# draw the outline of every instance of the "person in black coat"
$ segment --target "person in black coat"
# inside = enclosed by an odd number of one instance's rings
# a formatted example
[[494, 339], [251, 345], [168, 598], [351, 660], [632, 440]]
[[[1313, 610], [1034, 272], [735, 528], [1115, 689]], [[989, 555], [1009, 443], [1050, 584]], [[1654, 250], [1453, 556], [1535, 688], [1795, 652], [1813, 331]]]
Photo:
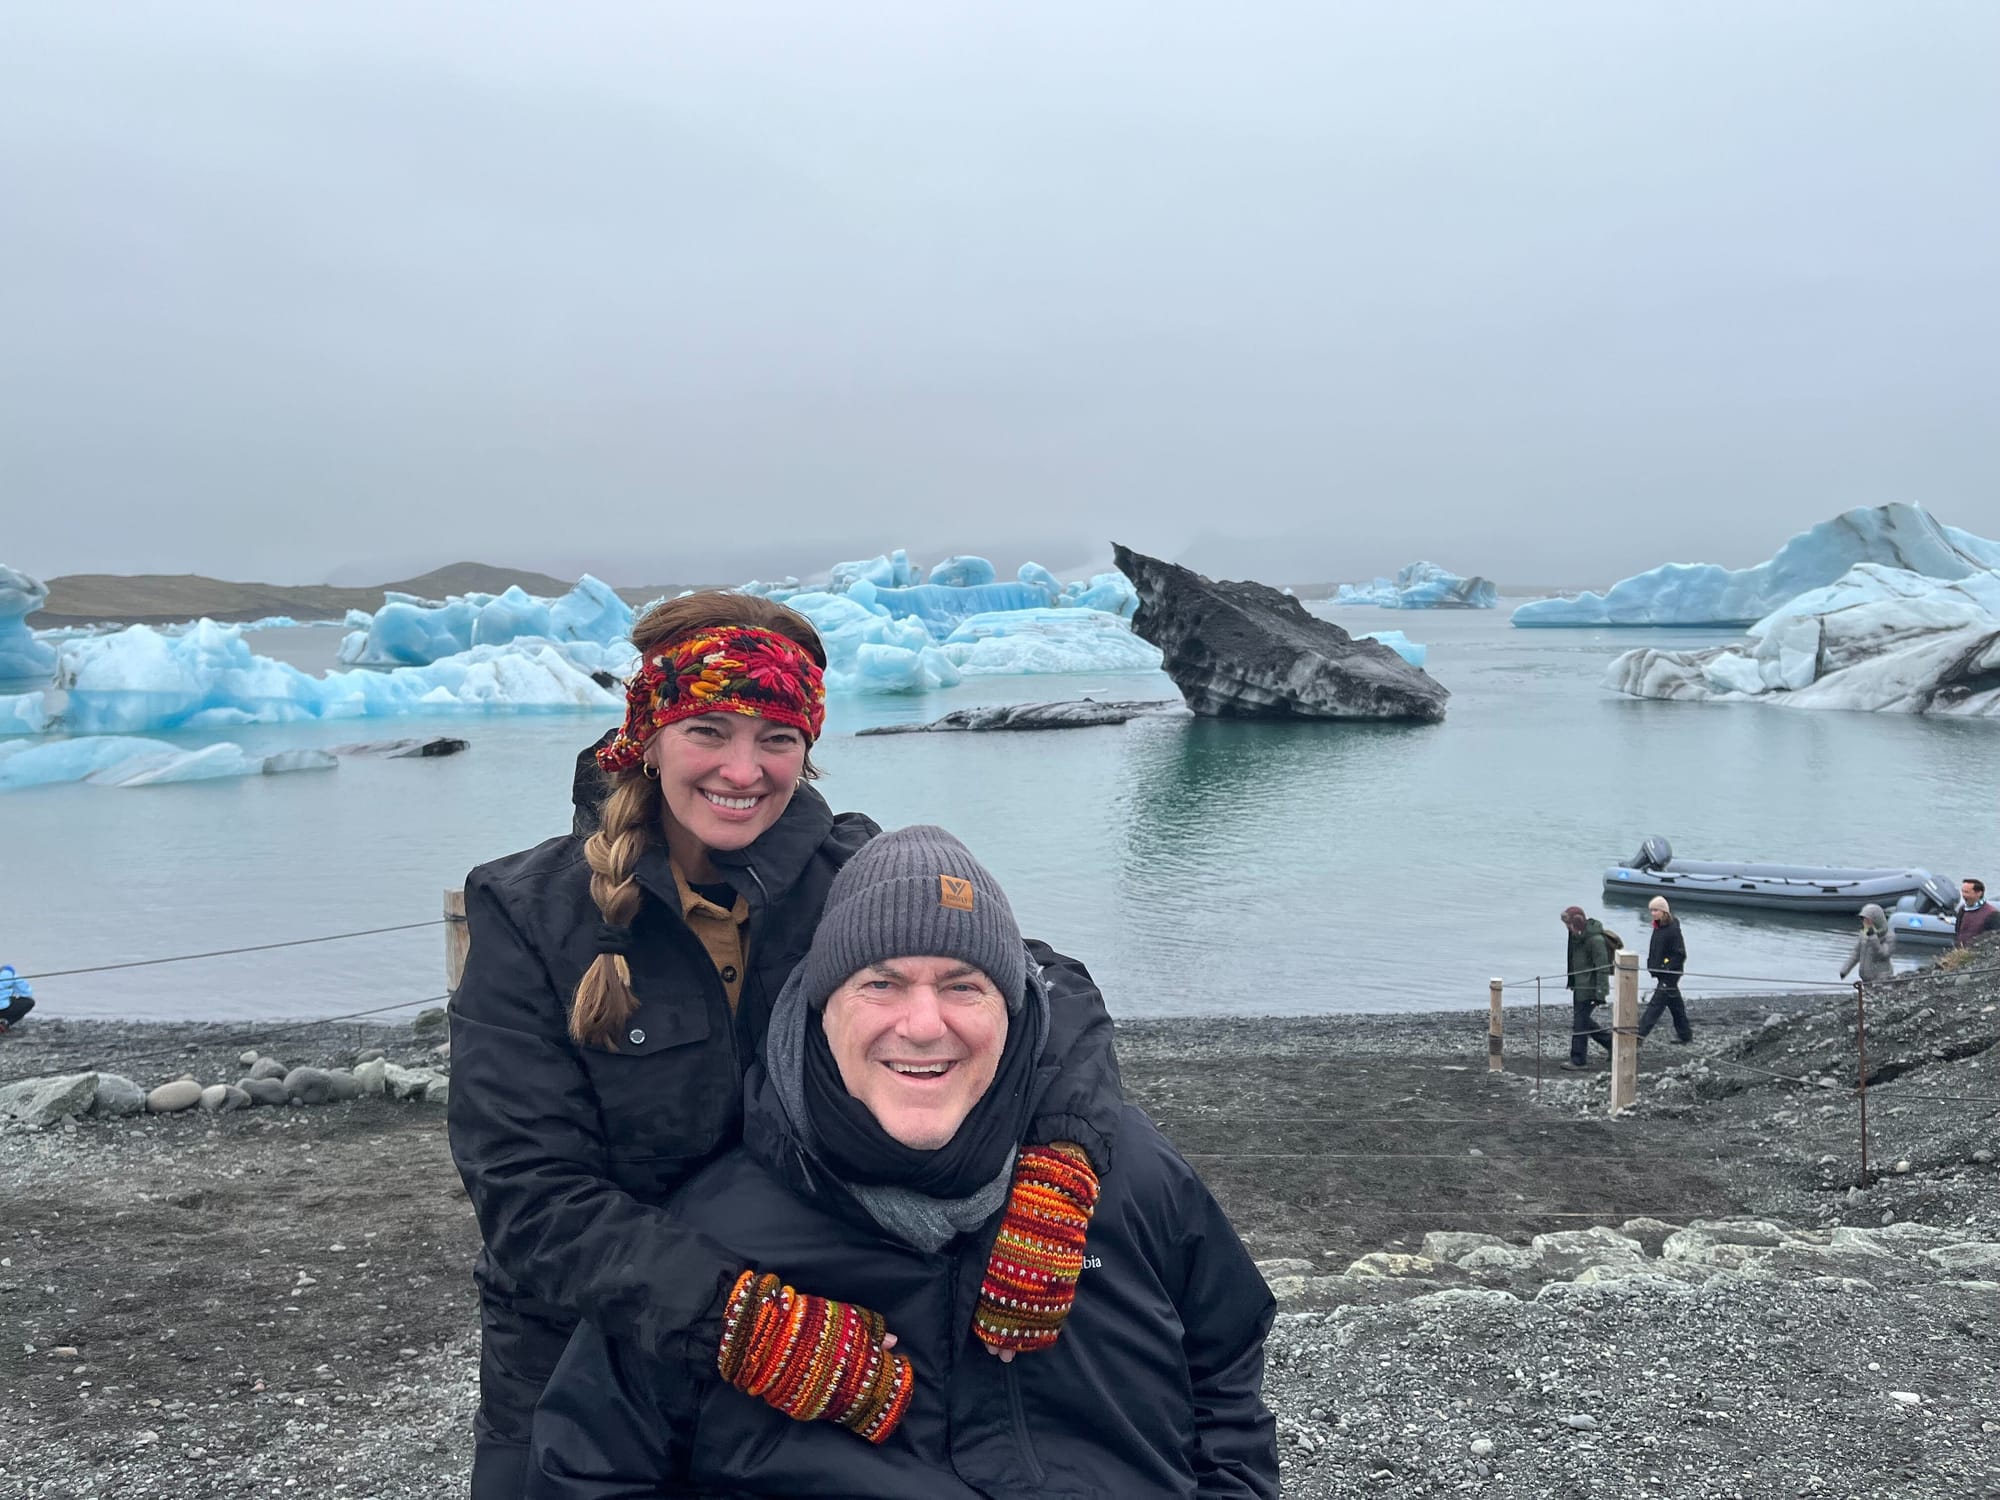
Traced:
[[[834, 874], [880, 830], [864, 815], [834, 814], [812, 786], [811, 745], [822, 725], [824, 650], [808, 620], [768, 600], [710, 591], [656, 606], [633, 631], [643, 666], [629, 686], [626, 724], [579, 758], [576, 832], [473, 870], [465, 882], [470, 951], [450, 1008], [454, 1079], [448, 1114], [450, 1146], [480, 1224], [481, 1390], [471, 1488], [472, 1500], [521, 1500], [533, 1406], [580, 1316], [596, 1318], [653, 1353], [715, 1346], [726, 1292], [744, 1261], [686, 1223], [674, 1198], [687, 1180], [741, 1139], [743, 1074], [761, 1051], [773, 1001], [808, 945]], [[1121, 1123], [1111, 1023], [1084, 967], [1040, 947], [1066, 1066], [1043, 1095], [1030, 1132], [1039, 1142], [1072, 1141], [1105, 1173]]]
[[1654, 897], [1649, 905], [1651, 928], [1647, 965], [1656, 987], [1640, 1019], [1639, 1036], [1644, 1039], [1657, 1024], [1663, 1011], [1672, 1015], [1676, 1043], [1685, 1044], [1692, 1042], [1692, 1032], [1685, 1003], [1679, 987], [1687, 956], [1680, 924], [1664, 897]]
[[[1099, 1186], [1076, 1172], [1079, 1151], [1033, 1146], [1027, 1124], [1064, 1060], [1049, 1026], [1049, 1000], [1002, 891], [965, 848], [941, 829], [918, 827], [880, 836], [836, 876], [813, 947], [777, 1002], [763, 1063], [748, 1076], [745, 1142], [697, 1177], [681, 1199], [681, 1228], [727, 1241], [751, 1267], [782, 1267], [815, 1294], [747, 1269], [732, 1287], [720, 1345], [660, 1354], [622, 1328], [590, 1321], [579, 1327], [535, 1414], [530, 1500], [656, 1500], [656, 1496], [870, 1497], [874, 1500], [1008, 1500], [1081, 1495], [1160, 1500], [1271, 1500], [1279, 1493], [1274, 1421], [1261, 1400], [1263, 1348], [1275, 1309], [1271, 1294], [1213, 1197], [1138, 1109], [1120, 1109], [1117, 1171]], [[898, 1343], [878, 1359], [866, 1309], [885, 1317]], [[836, 1421], [797, 1422], [786, 1414], [835, 1414]]]

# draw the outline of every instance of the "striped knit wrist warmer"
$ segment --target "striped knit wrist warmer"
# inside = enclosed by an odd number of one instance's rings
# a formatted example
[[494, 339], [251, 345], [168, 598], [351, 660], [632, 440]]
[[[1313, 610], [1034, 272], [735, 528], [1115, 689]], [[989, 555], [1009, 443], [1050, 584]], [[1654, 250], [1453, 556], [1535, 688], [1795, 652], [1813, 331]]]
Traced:
[[996, 1350], [1026, 1351], [1047, 1348], [1055, 1342], [1072, 1306], [1091, 1215], [1098, 1197], [1099, 1180], [1082, 1148], [1065, 1141], [1026, 1149], [1019, 1154], [1006, 1211], [987, 1268], [975, 1314], [975, 1330], [980, 1340]]
[[738, 1277], [727, 1300], [717, 1358], [718, 1372], [732, 1385], [799, 1421], [827, 1420], [847, 1427], [872, 1443], [880, 1443], [894, 1431], [907, 1410], [915, 1383], [909, 1360], [881, 1347], [886, 1330], [880, 1314], [854, 1305], [798, 1292], [775, 1277], [746, 1270]]

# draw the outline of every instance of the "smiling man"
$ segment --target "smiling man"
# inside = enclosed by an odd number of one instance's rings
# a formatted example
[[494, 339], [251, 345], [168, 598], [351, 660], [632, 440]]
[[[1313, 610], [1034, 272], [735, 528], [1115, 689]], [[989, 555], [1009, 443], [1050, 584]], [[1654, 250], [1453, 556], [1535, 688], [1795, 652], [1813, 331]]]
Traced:
[[[745, 1144], [694, 1180], [681, 1198], [688, 1228], [731, 1245], [751, 1266], [780, 1265], [817, 1297], [748, 1271], [732, 1287], [721, 1345], [657, 1359], [619, 1329], [580, 1326], [537, 1411], [530, 1500], [629, 1500], [713, 1494], [935, 1500], [1093, 1494], [1187, 1500], [1265, 1500], [1278, 1494], [1274, 1426], [1259, 1393], [1272, 1298], [1213, 1197], [1139, 1110], [1123, 1110], [1115, 1169], [1099, 1184], [1063, 1147], [1025, 1146], [1026, 1123], [1060, 1059], [1048, 1055], [1048, 1000], [1005, 895], [965, 848], [942, 829], [916, 826], [871, 840], [836, 877], [810, 950], [777, 1003], [763, 1064], [747, 1079]], [[851, 1349], [872, 1351], [883, 1328], [895, 1337], [889, 1357], [849, 1360]], [[836, 1404], [863, 1416], [839, 1425], [810, 1419]]]

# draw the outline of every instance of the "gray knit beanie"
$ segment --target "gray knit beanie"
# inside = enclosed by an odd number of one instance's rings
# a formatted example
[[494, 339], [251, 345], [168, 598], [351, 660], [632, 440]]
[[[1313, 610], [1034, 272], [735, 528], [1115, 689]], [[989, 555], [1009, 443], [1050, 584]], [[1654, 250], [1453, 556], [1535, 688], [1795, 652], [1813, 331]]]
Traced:
[[991, 875], [953, 835], [936, 826], [917, 825], [881, 834], [864, 845], [835, 876], [810, 949], [799, 969], [805, 1000], [817, 1010], [851, 974], [888, 958], [929, 956], [957, 958], [978, 967], [1004, 995], [1010, 1013], [1018, 1012], [1024, 1000], [1027, 962], [1022, 938], [1009, 902]]

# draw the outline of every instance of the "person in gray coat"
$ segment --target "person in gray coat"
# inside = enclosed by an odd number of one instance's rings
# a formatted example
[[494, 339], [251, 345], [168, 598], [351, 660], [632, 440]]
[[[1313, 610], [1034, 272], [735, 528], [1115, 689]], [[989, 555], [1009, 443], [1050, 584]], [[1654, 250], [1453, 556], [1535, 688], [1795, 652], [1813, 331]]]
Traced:
[[1843, 979], [1858, 966], [1863, 984], [1872, 984], [1892, 978], [1896, 937], [1885, 911], [1880, 905], [1871, 903], [1861, 909], [1862, 929], [1849, 958], [1839, 973]]

